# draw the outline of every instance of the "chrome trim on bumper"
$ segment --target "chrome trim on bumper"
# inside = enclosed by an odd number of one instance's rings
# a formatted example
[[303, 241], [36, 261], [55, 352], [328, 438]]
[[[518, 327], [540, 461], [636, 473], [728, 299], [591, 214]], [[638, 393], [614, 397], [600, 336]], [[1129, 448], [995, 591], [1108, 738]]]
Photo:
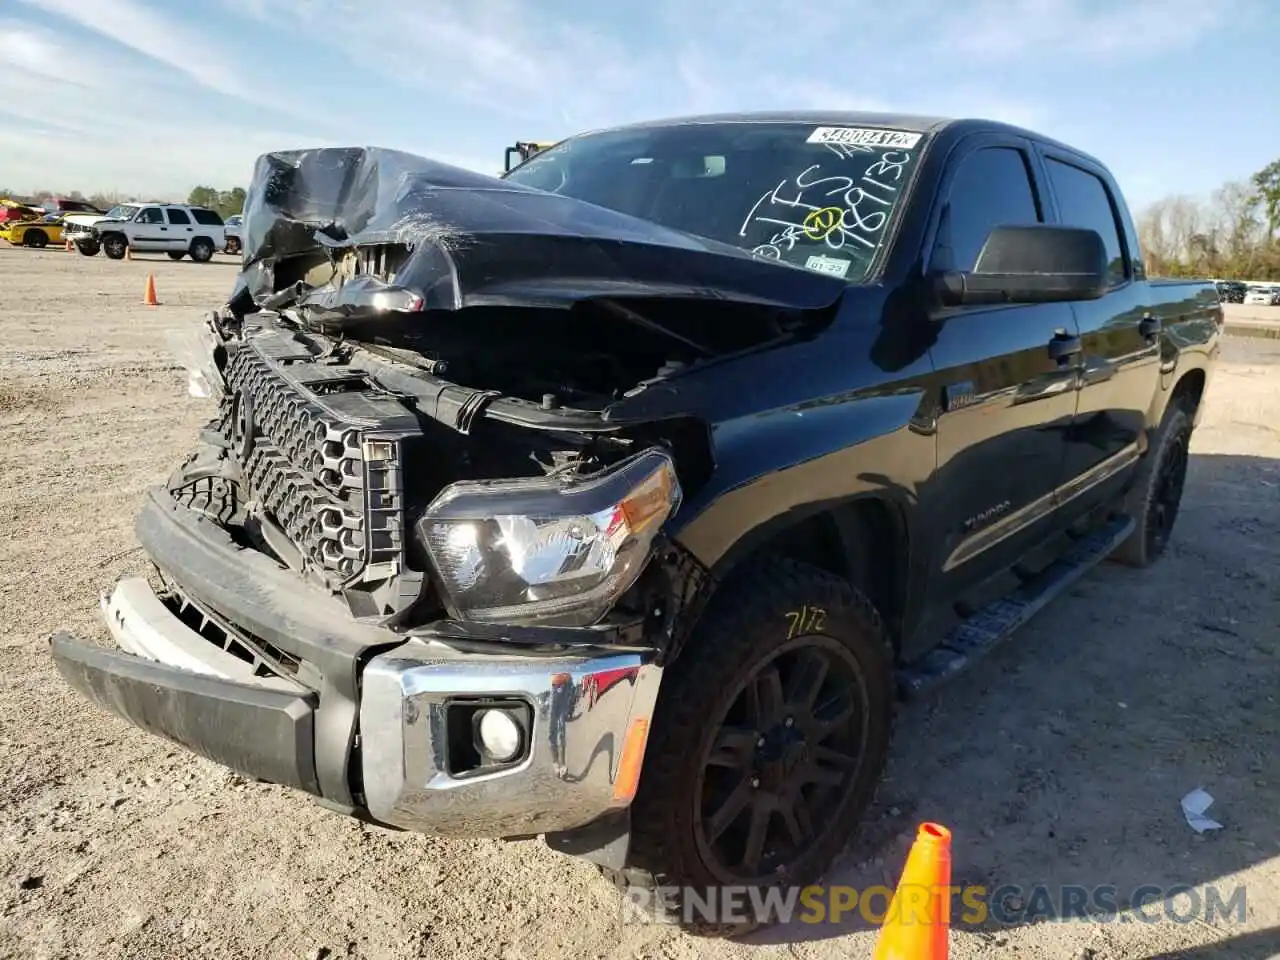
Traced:
[[[614, 786], [624, 743], [632, 721], [652, 718], [662, 671], [647, 656], [634, 653], [546, 657], [463, 655], [440, 643], [412, 640], [371, 660], [364, 671], [360, 712], [364, 793], [369, 811], [378, 820], [412, 830], [447, 836], [513, 836], [576, 828], [629, 803], [630, 797], [615, 798]], [[459, 778], [448, 774], [445, 752], [446, 704], [453, 699], [500, 697], [522, 699], [533, 709], [531, 752], [517, 767]]]

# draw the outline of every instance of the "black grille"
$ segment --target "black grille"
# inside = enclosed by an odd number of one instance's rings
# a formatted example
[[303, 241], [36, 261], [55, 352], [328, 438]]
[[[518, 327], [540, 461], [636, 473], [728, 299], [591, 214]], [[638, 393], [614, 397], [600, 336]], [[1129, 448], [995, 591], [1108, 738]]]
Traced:
[[[267, 334], [243, 343], [229, 355], [225, 373], [228, 389], [220, 411], [219, 428], [240, 464], [249, 499], [258, 503], [264, 518], [282, 532], [298, 552], [301, 566], [316, 573], [330, 588], [378, 593], [377, 584], [395, 580], [404, 570], [402, 451], [404, 440], [419, 433], [416, 421], [396, 398], [373, 388], [359, 371], [342, 365], [318, 362], [288, 337]], [[400, 590], [393, 590], [372, 608], [362, 603], [363, 614], [387, 614], [401, 607]]]

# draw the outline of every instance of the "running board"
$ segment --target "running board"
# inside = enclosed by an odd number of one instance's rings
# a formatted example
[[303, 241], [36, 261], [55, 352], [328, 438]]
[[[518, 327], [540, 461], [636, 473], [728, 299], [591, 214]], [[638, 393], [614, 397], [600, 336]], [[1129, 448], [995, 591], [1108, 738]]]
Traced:
[[898, 672], [899, 695], [905, 700], [918, 697], [956, 676], [991, 651], [1089, 570], [1108, 557], [1133, 532], [1135, 524], [1132, 518], [1123, 515], [1075, 541], [1064, 553], [1041, 572], [1027, 579], [1010, 593], [975, 612], [947, 634], [930, 653]]

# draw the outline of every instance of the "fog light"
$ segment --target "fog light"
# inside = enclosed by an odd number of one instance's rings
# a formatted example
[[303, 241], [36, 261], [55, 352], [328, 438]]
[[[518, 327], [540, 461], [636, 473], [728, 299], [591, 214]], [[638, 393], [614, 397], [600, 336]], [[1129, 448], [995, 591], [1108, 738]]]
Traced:
[[483, 711], [478, 719], [477, 727], [481, 744], [487, 756], [495, 762], [504, 763], [512, 760], [519, 754], [522, 744], [522, 735], [520, 725], [508, 712], [498, 709], [491, 709]]

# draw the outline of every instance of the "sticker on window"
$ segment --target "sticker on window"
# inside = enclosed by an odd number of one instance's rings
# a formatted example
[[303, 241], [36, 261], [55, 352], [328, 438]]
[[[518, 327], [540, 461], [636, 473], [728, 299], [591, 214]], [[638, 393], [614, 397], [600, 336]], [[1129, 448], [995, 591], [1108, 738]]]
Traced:
[[822, 255], [814, 255], [807, 258], [805, 265], [808, 269], [829, 274], [843, 278], [847, 275], [851, 262], [850, 260]]
[[919, 143], [922, 134], [895, 130], [867, 128], [831, 127], [818, 127], [809, 136], [806, 142], [817, 144], [837, 144], [858, 146], [912, 149]]

